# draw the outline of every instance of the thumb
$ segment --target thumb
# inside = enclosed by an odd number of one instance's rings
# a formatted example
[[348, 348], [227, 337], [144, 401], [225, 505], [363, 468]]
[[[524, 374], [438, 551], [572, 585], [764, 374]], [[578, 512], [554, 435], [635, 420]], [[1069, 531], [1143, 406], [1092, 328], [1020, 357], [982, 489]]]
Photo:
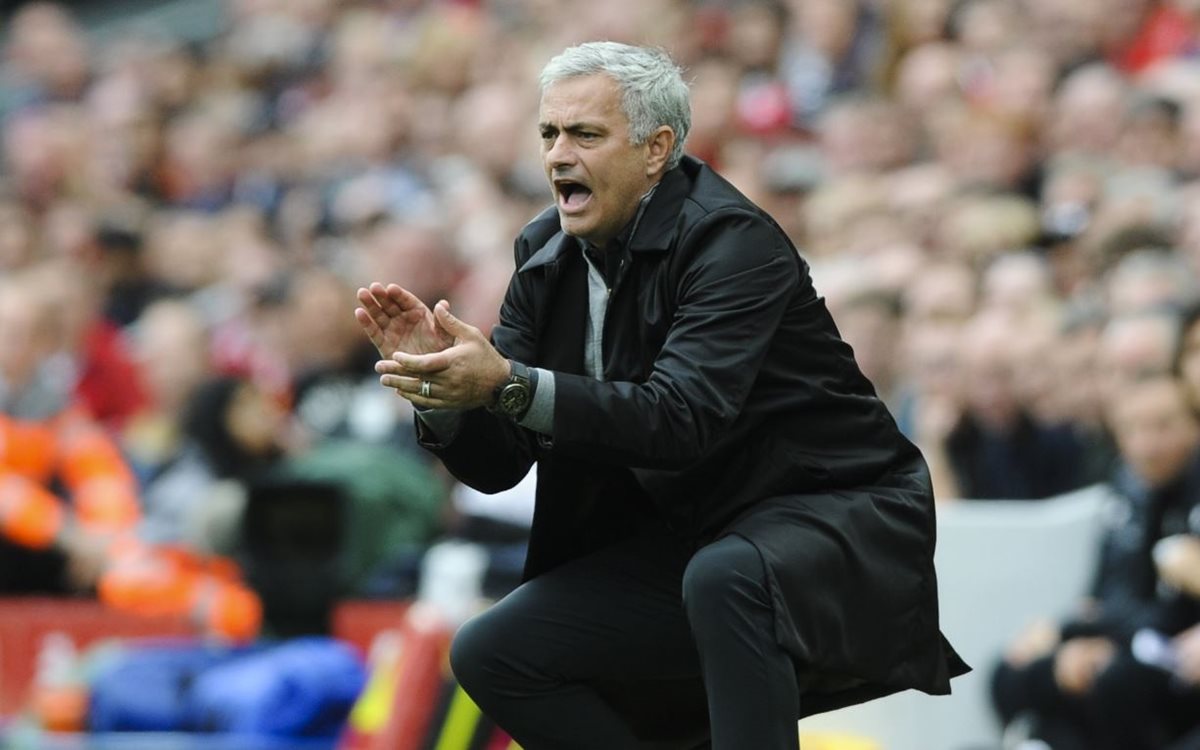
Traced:
[[434, 312], [435, 316], [438, 322], [445, 330], [456, 338], [471, 338], [476, 331], [473, 327], [455, 317], [449, 310], [449, 303], [445, 300], [441, 300], [435, 305]]

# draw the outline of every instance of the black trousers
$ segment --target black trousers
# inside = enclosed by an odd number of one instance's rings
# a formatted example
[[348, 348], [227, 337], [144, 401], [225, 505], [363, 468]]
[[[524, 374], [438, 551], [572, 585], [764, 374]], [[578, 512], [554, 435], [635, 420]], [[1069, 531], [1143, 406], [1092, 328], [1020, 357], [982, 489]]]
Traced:
[[667, 533], [648, 533], [576, 560], [528, 582], [461, 628], [452, 645], [451, 663], [457, 679], [482, 710], [527, 750], [712, 747], [718, 750], [797, 750], [799, 692], [793, 661], [776, 643], [763, 563], [757, 549], [740, 536], [728, 536], [695, 551]]

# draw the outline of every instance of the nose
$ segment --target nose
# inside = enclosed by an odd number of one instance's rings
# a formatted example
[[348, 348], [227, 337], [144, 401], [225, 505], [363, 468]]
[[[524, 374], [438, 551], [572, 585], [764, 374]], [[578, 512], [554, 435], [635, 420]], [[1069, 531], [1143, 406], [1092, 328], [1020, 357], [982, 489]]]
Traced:
[[560, 133], [546, 147], [545, 159], [548, 166], [552, 169], [565, 166], [569, 166], [575, 163], [575, 154], [569, 140], [569, 135], [565, 133]]

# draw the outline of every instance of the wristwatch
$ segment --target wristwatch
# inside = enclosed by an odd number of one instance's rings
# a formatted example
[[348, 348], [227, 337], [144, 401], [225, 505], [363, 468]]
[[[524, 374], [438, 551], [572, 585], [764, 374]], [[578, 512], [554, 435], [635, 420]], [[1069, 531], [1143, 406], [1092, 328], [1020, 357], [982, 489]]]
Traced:
[[514, 420], [520, 420], [525, 414], [532, 402], [533, 388], [530, 370], [527, 366], [514, 360], [509, 360], [511, 369], [510, 378], [495, 389], [492, 410]]

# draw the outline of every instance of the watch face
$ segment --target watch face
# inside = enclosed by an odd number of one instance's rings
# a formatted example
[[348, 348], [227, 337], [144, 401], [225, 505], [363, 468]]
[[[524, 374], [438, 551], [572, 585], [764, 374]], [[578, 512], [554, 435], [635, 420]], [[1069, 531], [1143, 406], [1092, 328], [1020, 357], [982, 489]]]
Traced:
[[506, 414], [518, 414], [523, 411], [528, 403], [530, 396], [529, 388], [523, 384], [509, 384], [502, 390], [499, 399], [499, 406]]

